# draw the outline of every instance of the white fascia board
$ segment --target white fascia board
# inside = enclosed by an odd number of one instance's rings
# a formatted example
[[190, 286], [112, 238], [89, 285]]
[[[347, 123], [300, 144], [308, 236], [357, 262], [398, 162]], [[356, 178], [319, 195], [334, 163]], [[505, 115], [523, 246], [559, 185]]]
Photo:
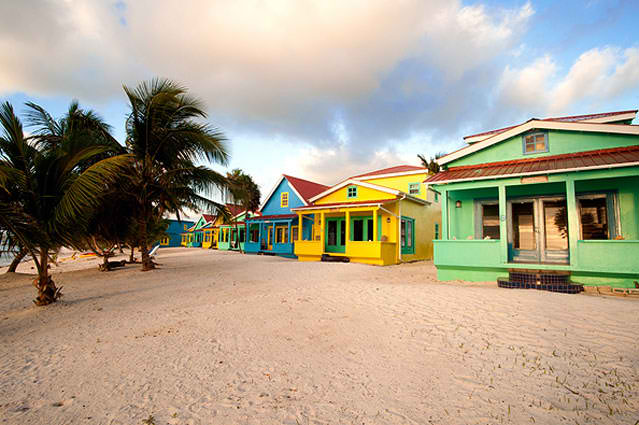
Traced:
[[585, 123], [608, 123], [621, 121], [628, 120], [633, 120], [636, 116], [636, 112], [626, 112], [628, 113], [614, 115], [603, 117], [585, 120], [579, 121]]
[[639, 135], [639, 126], [635, 125], [595, 123], [581, 122], [567, 122], [531, 120], [521, 125], [505, 131], [494, 136], [466, 147], [458, 151], [440, 158], [436, 161], [439, 165], [443, 165], [495, 144], [533, 129], [542, 129], [604, 133]]
[[269, 193], [264, 199], [258, 210], [259, 211], [261, 212], [264, 207], [277, 188], [285, 178], [282, 174], [279, 179], [275, 185], [273, 187]]
[[356, 177], [352, 177], [351, 179], [356, 180], [367, 180], [381, 178], [393, 177], [400, 176], [417, 174], [428, 173], [428, 170], [424, 168], [424, 169], [420, 170], [416, 170], [392, 173], [373, 175], [360, 176]]
[[365, 187], [387, 193], [397, 195], [401, 193], [399, 190], [397, 190], [357, 180], [349, 179], [339, 184], [334, 186], [310, 199], [311, 202], [313, 202], [348, 185], [353, 185]]
[[445, 180], [429, 183], [432, 185], [439, 185], [451, 183], [485, 180], [509, 178], [516, 177], [563, 173], [570, 172], [575, 172], [605, 169], [639, 166], [639, 162], [630, 162], [628, 163], [609, 164], [603, 165], [586, 167], [576, 168], [567, 168], [563, 169], [539, 171], [523, 173], [509, 174], [471, 178]]

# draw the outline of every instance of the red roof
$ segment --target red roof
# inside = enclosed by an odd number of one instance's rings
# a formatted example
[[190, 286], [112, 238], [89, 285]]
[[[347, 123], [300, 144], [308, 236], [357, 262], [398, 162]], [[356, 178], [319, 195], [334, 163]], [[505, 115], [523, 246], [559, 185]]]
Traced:
[[256, 220], [267, 220], [286, 219], [290, 219], [297, 218], [297, 214], [283, 214], [279, 215], [268, 215], [258, 216], [252, 217], [247, 219], [247, 221]]
[[202, 214], [202, 216], [207, 222], [211, 222], [215, 220], [216, 216], [217, 215], [206, 214]]
[[226, 209], [228, 210], [231, 215], [231, 216], [235, 216], [245, 211], [244, 210], [241, 205], [239, 205], [227, 203], [226, 205]]
[[[568, 116], [560, 117], [553, 117], [549, 118], [541, 119], [541, 121], [549, 121], [572, 122], [578, 122], [582, 121], [608, 117], [630, 113], [637, 113], [639, 110], [624, 110], [626, 111], [621, 111], [601, 113], [581, 115]], [[485, 135], [501, 133], [521, 125], [520, 123], [516, 125], [502, 128], [498, 129], [475, 134], [463, 137], [465, 139]]]
[[356, 206], [364, 204], [380, 204], [384, 203], [393, 202], [400, 198], [396, 197], [391, 199], [373, 200], [367, 201], [345, 202], [338, 203], [318, 204], [311, 205], [304, 207], [293, 208], [294, 211], [299, 210], [311, 209], [328, 208], [340, 207], [344, 206], [345, 207]]
[[465, 180], [526, 174], [543, 174], [547, 172], [585, 168], [639, 162], [639, 145], [635, 146], [605, 149], [575, 153], [557, 155], [472, 165], [453, 167], [429, 177], [425, 182], [430, 183], [444, 182], [454, 180]]
[[322, 192], [330, 188], [325, 185], [313, 182], [288, 175], [283, 175], [294, 188], [304, 199], [306, 203], [310, 203], [309, 199]]
[[420, 166], [406, 165], [400, 165], [392, 167], [378, 170], [358, 175], [350, 177], [353, 178], [358, 178], [371, 176], [388, 174], [405, 172], [423, 170], [421, 171], [428, 172], [425, 168]]

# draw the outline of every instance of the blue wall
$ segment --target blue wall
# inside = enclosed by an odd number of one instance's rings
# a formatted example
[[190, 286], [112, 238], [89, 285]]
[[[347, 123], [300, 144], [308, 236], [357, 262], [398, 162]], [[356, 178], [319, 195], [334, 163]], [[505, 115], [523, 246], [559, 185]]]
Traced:
[[[261, 211], [262, 215], [272, 215], [291, 214], [291, 208], [295, 208], [304, 206], [303, 201], [298, 197], [289, 184], [288, 180], [285, 177], [280, 183], [269, 199], [267, 201], [264, 207]], [[284, 208], [280, 207], [280, 198], [282, 192], [289, 192], [289, 208]]]
[[169, 224], [166, 233], [170, 237], [169, 245], [161, 245], [164, 246], [173, 247], [177, 247], [181, 246], [181, 234], [186, 232], [186, 230], [194, 225], [194, 222], [190, 221], [184, 221], [179, 222], [173, 218], [168, 220]]

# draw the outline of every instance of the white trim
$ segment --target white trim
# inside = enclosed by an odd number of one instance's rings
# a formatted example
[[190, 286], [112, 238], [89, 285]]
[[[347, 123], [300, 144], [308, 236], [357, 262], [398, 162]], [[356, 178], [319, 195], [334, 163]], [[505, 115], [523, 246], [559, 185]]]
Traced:
[[291, 210], [294, 211], [299, 211], [301, 214], [305, 211], [323, 209], [334, 209], [351, 208], [355, 208], [373, 206], [380, 206], [389, 203], [398, 201], [400, 199], [391, 199], [381, 202], [353, 204], [341, 203], [337, 205], [320, 205], [308, 207], [299, 207]]
[[620, 134], [639, 135], [639, 125], [609, 124], [604, 124], [588, 122], [568, 122], [531, 120], [523, 124], [492, 136], [480, 142], [475, 143], [438, 159], [436, 162], [440, 165], [446, 164], [495, 144], [533, 129], [542, 129], [607, 133]]
[[360, 176], [350, 177], [350, 179], [357, 180], [365, 180], [381, 178], [400, 176], [407, 175], [420, 174], [425, 173], [427, 175], [428, 171], [425, 167], [424, 169], [408, 171], [392, 173], [372, 175], [368, 175]]
[[498, 179], [514, 177], [561, 173], [593, 170], [639, 166], [639, 162], [631, 162], [629, 163], [623, 163], [603, 165], [578, 168], [571, 168], [552, 170], [540, 171], [524, 173], [509, 174], [471, 178], [445, 180], [434, 182], [430, 182], [431, 185], [437, 185], [451, 183], [484, 180]]
[[377, 185], [370, 183], [352, 179], [349, 179], [337, 185], [333, 186], [325, 191], [320, 193], [312, 198], [309, 199], [309, 201], [314, 202], [319, 199], [344, 187], [350, 185], [355, 185], [365, 187], [387, 193], [397, 195], [401, 194], [401, 191]]
[[[272, 189], [266, 197], [262, 204], [261, 204], [257, 212], [261, 212], [266, 205], [269, 200], [284, 179], [286, 179], [288, 183], [288, 185], [305, 206], [309, 205], [304, 198], [299, 193], [295, 188], [293, 184], [287, 179], [285, 175], [282, 174], [280, 178]], [[289, 200], [289, 206], [290, 204], [290, 198]]]

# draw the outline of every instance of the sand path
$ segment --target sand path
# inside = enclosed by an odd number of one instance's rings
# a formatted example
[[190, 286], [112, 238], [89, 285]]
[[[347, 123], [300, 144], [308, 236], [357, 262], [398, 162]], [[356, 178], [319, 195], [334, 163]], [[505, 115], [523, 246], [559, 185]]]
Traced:
[[501, 289], [491, 284], [438, 284], [431, 263], [417, 263], [383, 268], [353, 264], [304, 263], [278, 258], [193, 249], [164, 249], [158, 255], [163, 269], [144, 273], [134, 266], [104, 274], [94, 269], [55, 274], [55, 281], [64, 287], [64, 301], [44, 309], [30, 306], [35, 291], [28, 275], [0, 276], [0, 424], [140, 424], [152, 414], [155, 424], [442, 424], [528, 424], [634, 424], [639, 418], [639, 349], [636, 327], [639, 323], [639, 301], [626, 299]]

